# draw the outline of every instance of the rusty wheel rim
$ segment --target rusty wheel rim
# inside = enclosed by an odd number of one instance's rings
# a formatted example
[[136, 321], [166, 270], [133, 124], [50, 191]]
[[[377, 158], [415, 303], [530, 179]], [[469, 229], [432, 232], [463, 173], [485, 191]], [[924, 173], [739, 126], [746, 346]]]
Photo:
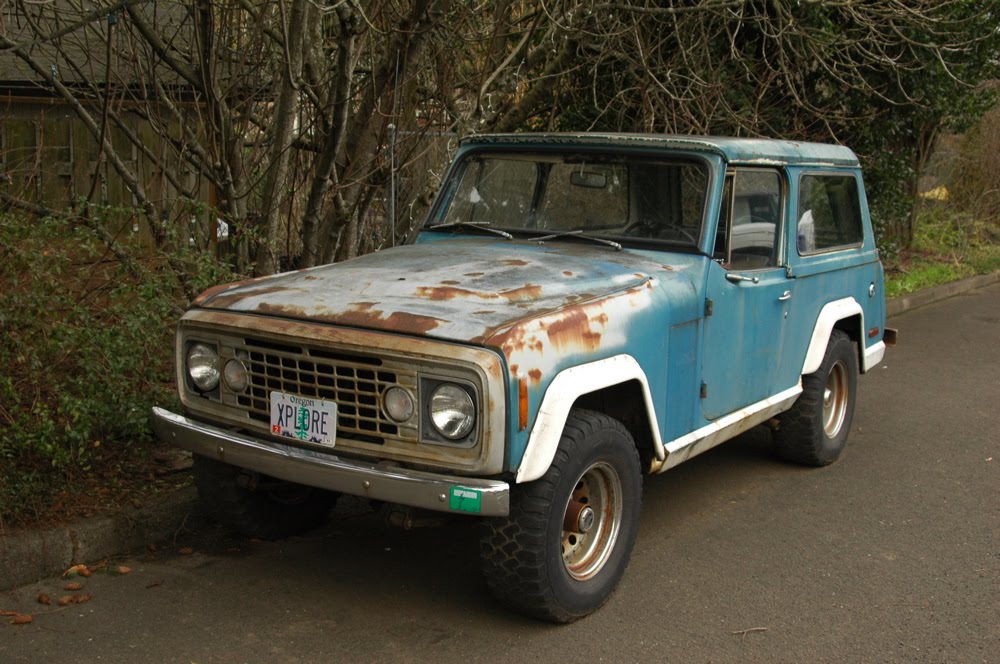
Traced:
[[562, 557], [565, 568], [572, 578], [579, 581], [588, 580], [598, 574], [611, 556], [619, 533], [622, 517], [622, 490], [620, 478], [614, 468], [606, 462], [597, 462], [590, 466], [578, 480], [564, 512], [562, 535]]
[[823, 400], [823, 425], [825, 433], [829, 438], [834, 438], [839, 434], [846, 418], [849, 396], [849, 387], [846, 367], [842, 362], [838, 362], [831, 368], [824, 391]]

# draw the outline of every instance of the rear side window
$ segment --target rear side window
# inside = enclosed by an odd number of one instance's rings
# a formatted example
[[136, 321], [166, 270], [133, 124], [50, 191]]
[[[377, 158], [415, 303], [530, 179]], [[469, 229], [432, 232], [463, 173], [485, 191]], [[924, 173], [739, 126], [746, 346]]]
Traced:
[[805, 174], [801, 177], [799, 185], [797, 236], [797, 246], [800, 254], [816, 253], [859, 244], [863, 241], [863, 234], [857, 182], [852, 175]]

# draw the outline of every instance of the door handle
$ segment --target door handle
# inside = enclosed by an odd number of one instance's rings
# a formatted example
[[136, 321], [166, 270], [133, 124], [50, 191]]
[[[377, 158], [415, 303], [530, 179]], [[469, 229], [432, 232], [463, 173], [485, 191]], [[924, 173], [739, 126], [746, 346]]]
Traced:
[[733, 273], [725, 273], [725, 278], [729, 281], [733, 283], [748, 282], [755, 284], [759, 283], [759, 278], [755, 276], [753, 277], [749, 277]]
[[786, 290], [782, 295], [778, 297], [778, 301], [782, 301], [782, 302], [790, 300], [792, 297], [792, 293], [790, 290]]

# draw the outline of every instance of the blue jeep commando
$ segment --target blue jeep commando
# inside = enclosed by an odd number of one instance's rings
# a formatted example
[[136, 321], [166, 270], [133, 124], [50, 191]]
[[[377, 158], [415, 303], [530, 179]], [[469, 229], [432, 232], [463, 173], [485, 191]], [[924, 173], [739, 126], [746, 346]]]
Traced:
[[770, 423], [778, 456], [815, 467], [833, 463], [845, 448], [855, 407], [858, 375], [878, 364], [896, 332], [885, 329], [884, 283], [858, 161], [847, 147], [772, 140], [648, 135], [520, 134], [475, 136], [464, 140], [414, 243], [340, 263], [214, 288], [201, 295], [180, 322], [175, 343], [182, 414], [153, 410], [158, 436], [193, 452], [195, 481], [205, 506], [223, 523], [254, 536], [279, 537], [320, 524], [339, 494], [361, 495], [410, 517], [415, 510], [435, 510], [480, 518], [482, 570], [499, 601], [527, 615], [567, 623], [593, 612], [609, 598], [625, 571], [637, 536], [643, 476], [663, 472], [758, 424]]

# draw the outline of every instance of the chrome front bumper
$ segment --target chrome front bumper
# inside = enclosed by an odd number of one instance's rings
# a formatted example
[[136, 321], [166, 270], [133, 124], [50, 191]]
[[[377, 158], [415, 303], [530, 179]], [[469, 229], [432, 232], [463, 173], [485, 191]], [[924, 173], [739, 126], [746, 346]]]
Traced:
[[152, 412], [154, 430], [161, 440], [189, 450], [194, 453], [274, 477], [306, 485], [398, 504], [445, 512], [473, 514], [484, 516], [506, 516], [509, 512], [509, 484], [503, 481], [442, 475], [402, 468], [386, 464], [374, 464], [340, 458], [331, 453], [308, 450], [249, 436], [203, 423], [154, 407]]

